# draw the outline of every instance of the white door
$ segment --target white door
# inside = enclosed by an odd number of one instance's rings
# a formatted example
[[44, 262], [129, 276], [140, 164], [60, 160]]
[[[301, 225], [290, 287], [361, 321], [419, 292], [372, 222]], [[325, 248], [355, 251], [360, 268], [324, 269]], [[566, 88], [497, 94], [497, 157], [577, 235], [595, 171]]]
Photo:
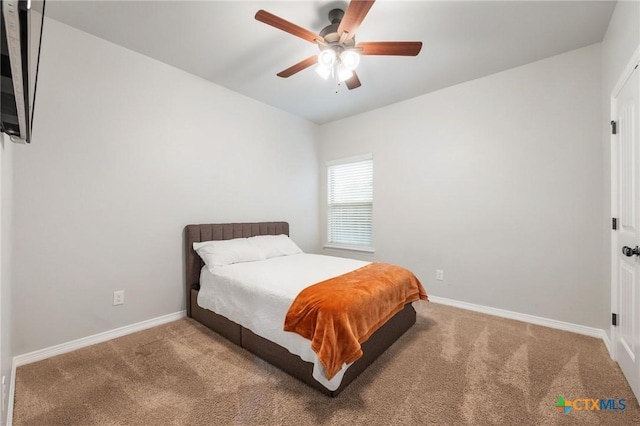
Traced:
[[638, 306], [640, 299], [640, 136], [639, 128], [640, 120], [640, 71], [637, 66], [626, 80], [620, 90], [614, 95], [612, 109], [616, 132], [612, 142], [615, 146], [616, 158], [612, 158], [617, 176], [614, 210], [618, 218], [617, 242], [612, 249], [615, 254], [614, 293], [617, 318], [617, 324], [614, 335], [615, 353], [616, 359], [636, 396], [640, 396], [640, 310]]

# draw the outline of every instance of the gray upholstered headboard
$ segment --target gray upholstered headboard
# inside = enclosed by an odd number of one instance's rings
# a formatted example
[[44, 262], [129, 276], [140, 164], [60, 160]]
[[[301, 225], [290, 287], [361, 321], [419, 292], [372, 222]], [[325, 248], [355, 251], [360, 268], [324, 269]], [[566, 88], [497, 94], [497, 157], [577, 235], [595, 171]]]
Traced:
[[275, 235], [284, 234], [289, 235], [289, 224], [286, 222], [261, 222], [257, 223], [240, 223], [187, 225], [185, 228], [185, 281], [186, 293], [187, 315], [191, 317], [191, 288], [199, 289], [199, 284], [200, 272], [204, 264], [199, 256], [193, 249], [193, 243], [197, 242], [217, 240], [224, 240], [236, 238], [244, 238], [259, 235]]

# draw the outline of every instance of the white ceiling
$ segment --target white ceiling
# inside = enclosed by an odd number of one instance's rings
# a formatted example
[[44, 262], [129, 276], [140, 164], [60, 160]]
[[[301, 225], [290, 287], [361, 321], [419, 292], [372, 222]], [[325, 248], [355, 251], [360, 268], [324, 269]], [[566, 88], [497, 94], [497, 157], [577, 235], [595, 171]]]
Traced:
[[358, 41], [423, 41], [423, 48], [418, 57], [363, 57], [357, 72], [363, 86], [351, 91], [341, 87], [336, 94], [335, 82], [322, 80], [311, 67], [287, 79], [276, 77], [277, 73], [318, 51], [318, 46], [254, 20], [256, 10], [263, 9], [317, 33], [328, 24], [327, 12], [336, 7], [346, 8], [347, 1], [73, 1], [47, 0], [46, 15], [62, 22], [178, 68], [265, 103], [318, 123], [324, 123], [377, 108], [601, 41], [615, 6], [614, 1], [377, 1], [356, 33]]

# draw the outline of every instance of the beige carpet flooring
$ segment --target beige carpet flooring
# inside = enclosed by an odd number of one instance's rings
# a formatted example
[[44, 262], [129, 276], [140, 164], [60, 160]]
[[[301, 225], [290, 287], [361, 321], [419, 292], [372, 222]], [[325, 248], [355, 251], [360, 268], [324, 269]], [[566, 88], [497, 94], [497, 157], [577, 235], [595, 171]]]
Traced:
[[[571, 424], [590, 425], [640, 425], [640, 409], [618, 367], [610, 358], [602, 342], [597, 339], [430, 303], [420, 303], [417, 324], [335, 399], [326, 397], [189, 319], [181, 320], [18, 368], [16, 377], [14, 425], [271, 425], [421, 425], [496, 424], [519, 425]], [[560, 395], [570, 400], [578, 398], [626, 399], [626, 411], [571, 411], [566, 415], [554, 406]]]

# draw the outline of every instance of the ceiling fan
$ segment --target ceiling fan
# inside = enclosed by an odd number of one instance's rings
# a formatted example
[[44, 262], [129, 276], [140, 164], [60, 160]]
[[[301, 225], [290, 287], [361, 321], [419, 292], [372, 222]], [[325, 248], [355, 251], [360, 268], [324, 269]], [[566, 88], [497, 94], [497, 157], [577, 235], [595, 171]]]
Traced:
[[404, 42], [361, 42], [356, 44], [355, 33], [374, 3], [374, 0], [352, 0], [347, 7], [346, 12], [341, 9], [334, 9], [330, 11], [328, 16], [331, 24], [322, 29], [318, 34], [285, 20], [264, 10], [259, 10], [254, 17], [259, 21], [318, 45], [321, 54], [311, 56], [278, 73], [279, 77], [287, 78], [313, 65], [318, 64], [316, 71], [324, 78], [335, 77], [337, 82], [344, 82], [349, 90], [361, 87], [361, 83], [355, 71], [359, 63], [360, 55], [417, 56], [421, 49], [423, 43], [418, 41]]

